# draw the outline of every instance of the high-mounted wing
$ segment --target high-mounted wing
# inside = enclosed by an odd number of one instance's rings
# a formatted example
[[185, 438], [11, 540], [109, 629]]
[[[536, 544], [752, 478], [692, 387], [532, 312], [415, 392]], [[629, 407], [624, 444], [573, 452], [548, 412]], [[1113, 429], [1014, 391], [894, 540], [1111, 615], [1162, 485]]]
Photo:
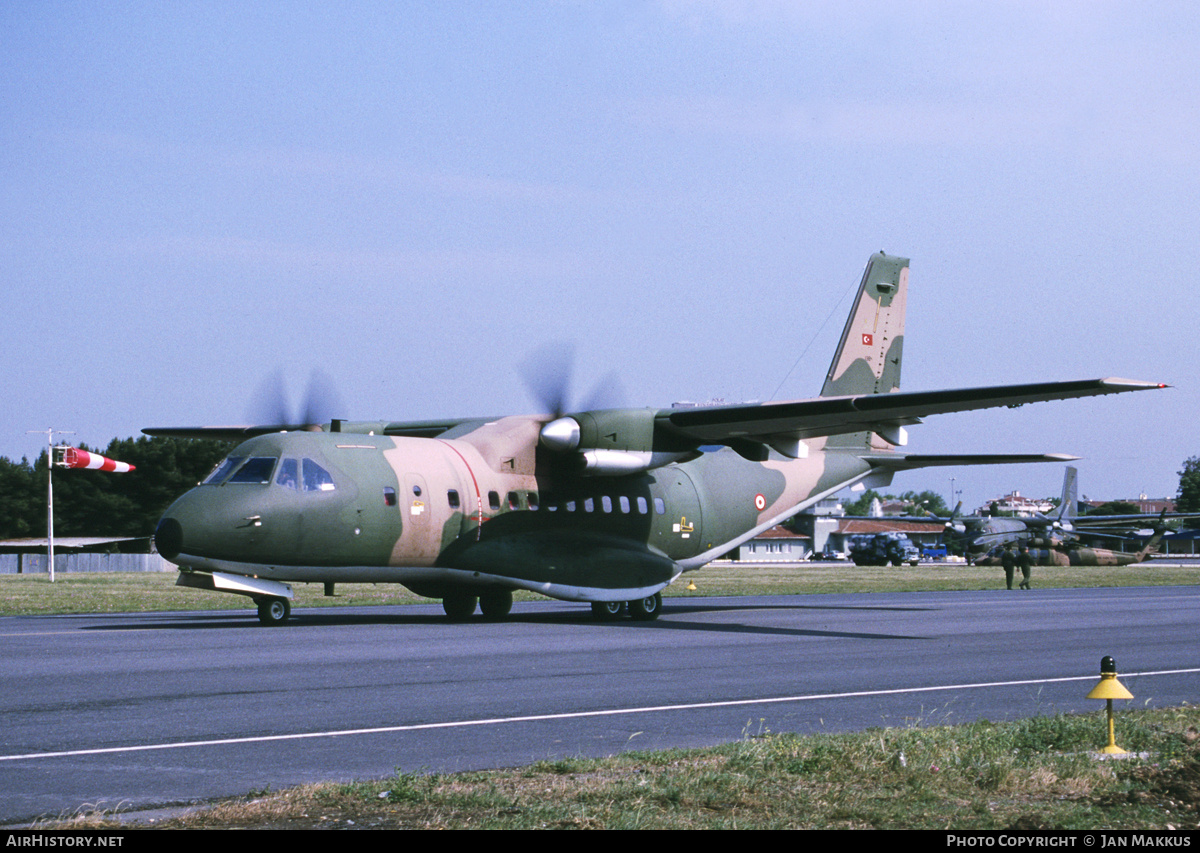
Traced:
[[150, 436], [165, 437], [209, 439], [238, 442], [257, 436], [271, 433], [306, 430], [311, 431], [338, 432], [414, 437], [435, 437], [466, 423], [480, 419], [459, 418], [455, 419], [402, 422], [354, 422], [335, 419], [327, 424], [287, 424], [144, 428], [142, 432]]
[[919, 392], [902, 392], [819, 398], [789, 402], [663, 410], [656, 415], [658, 427], [683, 439], [716, 444], [756, 442], [783, 450], [790, 441], [859, 432], [874, 432], [895, 445], [902, 426], [916, 424], [929, 415], [999, 407], [1016, 407], [1027, 403], [1164, 388], [1164, 384], [1114, 378], [1101, 379]]

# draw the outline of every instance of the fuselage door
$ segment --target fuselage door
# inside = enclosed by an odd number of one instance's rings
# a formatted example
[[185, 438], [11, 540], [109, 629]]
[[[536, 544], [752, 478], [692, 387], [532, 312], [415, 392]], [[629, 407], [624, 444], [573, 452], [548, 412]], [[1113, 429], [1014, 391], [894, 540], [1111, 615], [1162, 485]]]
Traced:
[[418, 554], [437, 554], [441, 544], [441, 528], [436, 522], [434, 509], [432, 505], [433, 497], [429, 492], [426, 480], [421, 474], [409, 472], [404, 475], [402, 482], [398, 508], [402, 516], [403, 536], [406, 551], [414, 556]]
[[650, 543], [659, 548], [673, 559], [682, 559], [699, 553], [705, 549], [702, 543], [702, 504], [692, 480], [682, 468], [673, 466], [661, 469], [653, 494], [655, 502], [654, 515], [654, 525]]

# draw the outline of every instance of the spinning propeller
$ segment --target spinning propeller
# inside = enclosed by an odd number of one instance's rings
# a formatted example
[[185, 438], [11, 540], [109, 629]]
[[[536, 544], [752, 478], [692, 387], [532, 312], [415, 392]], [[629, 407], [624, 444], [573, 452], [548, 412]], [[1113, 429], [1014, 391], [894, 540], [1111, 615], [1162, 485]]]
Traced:
[[331, 377], [319, 368], [313, 368], [302, 405], [297, 410], [291, 407], [285, 388], [286, 383], [281, 369], [277, 369], [259, 385], [251, 402], [251, 420], [256, 423], [269, 424], [273, 430], [302, 430], [316, 431], [342, 412], [342, 402]]

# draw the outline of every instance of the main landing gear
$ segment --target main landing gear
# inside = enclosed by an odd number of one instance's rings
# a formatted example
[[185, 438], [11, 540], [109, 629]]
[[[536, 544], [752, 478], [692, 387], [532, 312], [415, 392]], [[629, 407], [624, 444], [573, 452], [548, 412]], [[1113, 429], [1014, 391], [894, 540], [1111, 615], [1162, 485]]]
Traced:
[[[444, 611], [449, 620], [455, 622], [464, 622], [473, 618], [478, 607], [484, 619], [497, 621], [505, 619], [510, 613], [513, 601], [512, 590], [485, 590], [476, 595], [464, 593], [454, 593], [443, 596], [442, 601]], [[658, 618], [662, 611], [662, 598], [660, 592], [649, 596], [629, 601], [591, 602], [592, 615], [598, 620], [605, 621], [617, 620], [626, 616], [635, 621], [652, 621]], [[263, 610], [260, 604], [260, 619]]]
[[609, 621], [618, 619], [625, 615], [636, 621], [651, 621], [657, 619], [662, 610], [662, 600], [660, 592], [654, 595], [625, 602], [592, 602], [591, 607], [594, 618], [603, 621]]

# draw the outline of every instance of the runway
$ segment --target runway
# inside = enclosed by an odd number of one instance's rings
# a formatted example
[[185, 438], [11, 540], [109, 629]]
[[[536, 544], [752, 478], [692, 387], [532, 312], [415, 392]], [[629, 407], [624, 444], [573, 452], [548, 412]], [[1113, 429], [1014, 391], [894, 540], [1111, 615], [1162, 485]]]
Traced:
[[670, 599], [657, 623], [594, 623], [586, 606], [547, 601], [517, 605], [509, 621], [449, 624], [439, 606], [301, 609], [285, 628], [261, 628], [251, 610], [0, 619], [0, 823], [97, 807], [134, 808], [189, 802], [306, 782], [521, 765], [541, 759], [726, 742], [760, 730], [812, 732], [1020, 717], [1103, 707], [1083, 698], [1097, 679], [1100, 657], [1112, 654], [1137, 707], [1200, 702], [1200, 586], [1144, 588]]

